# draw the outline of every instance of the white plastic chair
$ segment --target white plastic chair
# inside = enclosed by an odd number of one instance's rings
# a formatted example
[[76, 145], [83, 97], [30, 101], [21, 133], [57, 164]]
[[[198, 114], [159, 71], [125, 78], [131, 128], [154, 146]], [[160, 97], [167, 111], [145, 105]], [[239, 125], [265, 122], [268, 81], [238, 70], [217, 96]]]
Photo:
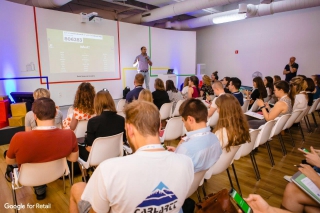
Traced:
[[119, 133], [119, 134], [111, 136], [105, 137], [100, 137], [95, 139], [92, 145], [87, 161], [82, 160], [79, 156], [78, 160], [78, 164], [79, 162], [82, 168], [82, 175], [85, 181], [86, 182], [87, 182], [86, 178], [84, 175], [84, 169], [87, 169], [92, 166], [97, 166], [102, 162], [107, 159], [116, 157], [123, 156], [123, 133]]
[[266, 145], [268, 152], [272, 167], [275, 165], [273, 157], [270, 146], [268, 139], [269, 140], [272, 129], [274, 126], [276, 121], [275, 120], [271, 120], [266, 123], [261, 127], [261, 131], [259, 133], [255, 142], [255, 148], [259, 147], [259, 145], [261, 145], [266, 144]]
[[[19, 172], [17, 167], [13, 170], [12, 181], [12, 193], [14, 205], [17, 205], [16, 190], [25, 186], [38, 186], [50, 183], [58, 179], [62, 176], [64, 184], [64, 193], [66, 193], [65, 186], [65, 175], [69, 175], [70, 185], [71, 187], [71, 181], [69, 169], [67, 163], [66, 158], [62, 158], [53, 161], [41, 163], [27, 163], [21, 164]], [[17, 208], [16, 211], [17, 213]]]
[[194, 178], [190, 188], [186, 197], [187, 198], [191, 196], [196, 190], [197, 194], [197, 197], [199, 201], [200, 202], [201, 202], [201, 198], [199, 194], [198, 187], [199, 187], [202, 180], [203, 180], [204, 176], [207, 171], [208, 170], [204, 170], [199, 172], [198, 172], [194, 174]]
[[122, 111], [118, 111], [117, 114], [125, 118], [125, 113]]
[[179, 100], [176, 104], [175, 108], [171, 116], [172, 117], [180, 116], [179, 111], [179, 109], [182, 104], [185, 100]]
[[74, 132], [76, 136], [76, 138], [81, 138], [85, 137], [85, 134], [87, 130], [87, 126], [88, 120], [82, 120], [78, 121], [78, 123], [76, 129], [75, 128]]
[[119, 111], [123, 111], [124, 107], [126, 103], [126, 99], [120, 99], [117, 104], [116, 110], [119, 112]]
[[314, 101], [308, 112], [308, 114], [306, 116], [307, 121], [309, 124], [309, 125], [311, 129], [310, 121], [309, 123], [308, 115], [311, 114], [313, 118], [316, 129], [318, 126], [317, 122], [315, 118], [314, 113], [316, 110], [316, 109], [320, 102], [320, 98], [319, 98], [315, 100]]
[[[303, 131], [301, 124], [302, 119], [306, 116], [309, 111], [310, 107], [309, 106], [306, 108], [301, 110], [304, 110], [301, 113], [294, 122], [296, 125], [297, 123], [300, 130], [303, 141], [305, 141], [305, 139]], [[308, 129], [309, 129], [308, 124], [306, 124]]]
[[257, 103], [257, 101], [256, 99], [249, 111], [255, 112], [258, 111], [259, 107]]
[[260, 174], [257, 165], [255, 157], [253, 152], [252, 151], [254, 148], [256, 139], [260, 131], [260, 129], [251, 129], [250, 132], [250, 137], [251, 141], [243, 144], [241, 146], [237, 152], [234, 158], [234, 160], [238, 160], [242, 157], [246, 156], [250, 154], [251, 161], [254, 169], [257, 181], [260, 180]]
[[216, 111], [215, 111], [212, 116], [208, 119], [207, 126], [209, 126], [213, 128], [218, 122], [219, 118], [219, 113]]
[[246, 99], [245, 98], [242, 107], [241, 105], [242, 110], [244, 113], [248, 111], [248, 107], [249, 107], [250, 100]]
[[173, 103], [165, 103], [161, 106], [160, 110], [160, 114], [161, 120], [164, 120], [170, 117], [171, 115], [172, 107]]
[[295, 121], [303, 111], [302, 109], [300, 110], [296, 110], [293, 112], [292, 113], [285, 125], [284, 124], [283, 130], [287, 130], [288, 128], [288, 132], [289, 131], [292, 143], [292, 146], [295, 147], [295, 143], [290, 129], [294, 123]]
[[282, 150], [282, 152], [284, 157], [287, 153], [285, 145], [282, 138], [281, 134], [280, 134], [291, 115], [292, 114], [285, 114], [287, 115], [282, 115], [276, 122], [272, 130], [271, 129], [270, 138], [271, 138], [276, 135], [278, 135], [279, 140]]
[[165, 142], [164, 141], [177, 139], [178, 138], [183, 135], [183, 126], [182, 117], [173, 117], [168, 120], [163, 134], [160, 138], [161, 143]]
[[73, 114], [74, 108], [75, 107], [71, 106], [68, 108], [67, 114], [67, 118], [69, 114]]

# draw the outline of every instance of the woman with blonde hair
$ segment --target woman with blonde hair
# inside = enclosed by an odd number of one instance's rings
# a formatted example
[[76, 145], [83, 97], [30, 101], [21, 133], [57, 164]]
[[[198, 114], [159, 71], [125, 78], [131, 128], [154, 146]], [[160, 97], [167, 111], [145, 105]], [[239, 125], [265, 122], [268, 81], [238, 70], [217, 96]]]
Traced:
[[153, 100], [151, 91], [147, 89], [143, 89], [139, 94], [138, 99], [140, 101], [145, 101], [153, 103]]
[[305, 90], [306, 90], [308, 86], [306, 80], [304, 80], [304, 78], [299, 76], [295, 76], [297, 77], [292, 78], [289, 83], [290, 87], [289, 97], [293, 100], [294, 100], [293, 109], [294, 112], [297, 109], [306, 109], [308, 104], [308, 98], [307, 94]]
[[186, 77], [184, 81], [183, 88], [181, 92], [181, 93], [183, 97], [183, 98], [187, 98], [189, 86], [189, 83], [190, 77]]
[[203, 84], [200, 90], [200, 96], [203, 97], [203, 100], [206, 100], [206, 97], [209, 95], [214, 95], [214, 92], [211, 85], [211, 80], [209, 76], [205, 75], [202, 77], [203, 83]]
[[63, 127], [64, 129], [68, 129], [75, 130], [79, 121], [82, 120], [87, 120], [94, 116], [95, 116], [95, 114], [93, 104], [94, 99], [95, 95], [95, 90], [93, 86], [89, 83], [87, 82], [82, 82], [78, 87], [75, 97], [73, 107], [73, 113], [69, 114], [65, 120], [63, 122]]
[[223, 94], [216, 99], [217, 110], [219, 114], [219, 118], [218, 122], [213, 131], [218, 138], [220, 142], [222, 149], [226, 149], [227, 152], [229, 152], [231, 146], [237, 146], [250, 141], [249, 126], [246, 118], [244, 115], [238, 100], [231, 94]]
[[152, 92], [152, 96], [154, 104], [160, 109], [161, 107], [164, 103], [168, 103], [170, 102], [168, 94], [165, 90], [164, 83], [160, 78], [156, 78], [155, 81], [154, 86], [155, 90], [156, 91]]

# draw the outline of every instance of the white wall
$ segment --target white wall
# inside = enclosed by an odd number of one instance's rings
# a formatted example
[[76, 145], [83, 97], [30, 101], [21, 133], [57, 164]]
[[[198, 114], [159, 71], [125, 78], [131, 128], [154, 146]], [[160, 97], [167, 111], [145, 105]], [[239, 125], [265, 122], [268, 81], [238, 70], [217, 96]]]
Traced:
[[[211, 26], [197, 30], [197, 64], [202, 63], [206, 64], [207, 70], [207, 74], [211, 74], [215, 70], [219, 70], [219, 78], [226, 76], [240, 77], [244, 85], [252, 85], [252, 73], [259, 70], [265, 76], [279, 75], [283, 78], [282, 72], [290, 57], [295, 56], [299, 65], [298, 74], [302, 74], [309, 76], [316, 73], [320, 73], [319, 63], [320, 49], [320, 29], [319, 25], [320, 15], [320, 7], [313, 8], [281, 13], [272, 15], [234, 22]], [[235, 50], [239, 50], [239, 54], [235, 54]]]

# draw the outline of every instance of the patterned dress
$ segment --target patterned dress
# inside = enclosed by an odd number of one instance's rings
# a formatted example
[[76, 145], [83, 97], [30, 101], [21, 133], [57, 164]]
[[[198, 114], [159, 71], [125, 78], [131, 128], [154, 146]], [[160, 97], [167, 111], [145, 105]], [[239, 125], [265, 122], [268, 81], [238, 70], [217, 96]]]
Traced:
[[96, 115], [91, 115], [86, 113], [82, 113], [84, 112], [76, 108], [73, 111], [73, 113], [68, 114], [66, 119], [63, 120], [63, 129], [69, 129], [70, 127], [71, 122], [73, 115], [78, 121], [82, 120], [86, 120], [90, 119], [90, 118], [95, 116]]

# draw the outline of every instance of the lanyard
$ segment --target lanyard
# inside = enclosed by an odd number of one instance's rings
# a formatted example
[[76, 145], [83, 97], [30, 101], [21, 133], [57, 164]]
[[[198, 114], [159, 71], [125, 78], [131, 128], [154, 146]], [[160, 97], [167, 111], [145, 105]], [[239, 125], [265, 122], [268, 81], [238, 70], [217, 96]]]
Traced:
[[33, 129], [36, 130], [47, 130], [56, 129], [56, 126], [37, 126]]
[[144, 151], [158, 149], [164, 149], [164, 147], [160, 144], [153, 144], [149, 145], [146, 145], [139, 148], [136, 152], [140, 151]]
[[193, 138], [200, 137], [210, 134], [212, 132], [204, 132], [202, 133], [198, 133], [194, 134], [189, 137], [187, 136], [182, 138], [182, 140], [186, 141], [185, 142]]

